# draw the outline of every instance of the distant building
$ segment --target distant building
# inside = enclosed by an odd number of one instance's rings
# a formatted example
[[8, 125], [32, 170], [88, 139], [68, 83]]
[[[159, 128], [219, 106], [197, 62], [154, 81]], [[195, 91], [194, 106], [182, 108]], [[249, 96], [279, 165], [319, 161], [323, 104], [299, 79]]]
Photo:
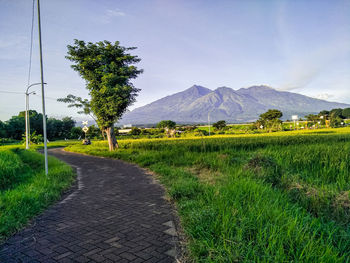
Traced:
[[123, 128], [131, 128], [132, 126], [132, 124], [127, 124], [123, 125]]
[[130, 132], [132, 130], [130, 129], [122, 129], [118, 130], [118, 133], [121, 134], [126, 134]]

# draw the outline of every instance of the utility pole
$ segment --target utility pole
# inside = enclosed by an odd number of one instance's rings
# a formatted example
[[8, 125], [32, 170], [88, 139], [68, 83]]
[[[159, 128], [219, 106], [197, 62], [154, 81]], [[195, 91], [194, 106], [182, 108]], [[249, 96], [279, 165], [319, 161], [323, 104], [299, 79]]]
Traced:
[[209, 137], [210, 135], [210, 112], [208, 112], [208, 119], [209, 133]]
[[44, 87], [43, 67], [42, 49], [41, 30], [40, 10], [40, 2], [41, 1], [37, 0], [38, 21], [39, 44], [40, 54], [40, 63], [41, 81], [42, 101], [43, 121], [43, 128], [44, 142], [44, 146], [45, 166], [45, 173], [47, 176], [48, 172], [48, 165], [47, 146], [47, 139], [46, 120], [45, 106]]
[[[30, 141], [30, 124], [29, 107], [29, 95], [31, 94], [35, 94], [35, 91], [29, 93], [28, 91], [30, 87], [37, 85], [39, 85], [42, 83], [35, 83], [28, 86], [25, 93], [26, 97], [25, 104], [25, 115], [26, 133], [25, 131], [26, 137], [26, 149], [29, 149]], [[43, 83], [46, 84], [48, 83]]]

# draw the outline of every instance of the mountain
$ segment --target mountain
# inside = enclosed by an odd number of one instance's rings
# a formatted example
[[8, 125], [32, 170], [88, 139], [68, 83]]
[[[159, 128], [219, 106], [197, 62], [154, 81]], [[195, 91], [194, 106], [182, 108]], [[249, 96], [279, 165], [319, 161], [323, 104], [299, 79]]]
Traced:
[[289, 118], [293, 115], [303, 116], [312, 113], [317, 113], [323, 110], [329, 110], [335, 108], [343, 108], [350, 107], [350, 105], [341, 103], [327, 101], [313, 98], [295, 93], [275, 90], [267, 86], [254, 86], [237, 90], [226, 87], [220, 87], [214, 90], [211, 90], [201, 86], [195, 85], [186, 90], [163, 98], [142, 107], [137, 108], [130, 112], [126, 113], [120, 123], [145, 124], [157, 123], [162, 120], [166, 120], [170, 119], [179, 123], [207, 123], [209, 114], [211, 123], [220, 120], [225, 120], [228, 122], [244, 122], [255, 121], [260, 114], [270, 109], [278, 109], [282, 111], [285, 118]]

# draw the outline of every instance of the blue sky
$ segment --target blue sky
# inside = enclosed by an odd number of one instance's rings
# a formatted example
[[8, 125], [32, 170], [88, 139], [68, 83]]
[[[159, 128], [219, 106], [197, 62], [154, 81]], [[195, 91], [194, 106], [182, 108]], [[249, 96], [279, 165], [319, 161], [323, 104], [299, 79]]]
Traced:
[[[88, 95], [83, 80], [70, 67], [70, 62], [64, 58], [67, 51], [66, 45], [73, 43], [73, 38], [94, 42], [103, 40], [120, 41], [121, 45], [139, 47], [133, 52], [142, 59], [138, 66], [144, 69], [144, 73], [134, 82], [135, 86], [142, 89], [137, 101], [130, 109], [141, 106], [160, 98], [183, 90], [195, 84], [212, 89], [222, 86], [227, 86], [236, 89], [253, 85], [265, 84], [280, 90], [286, 90], [329, 100], [350, 103], [350, 0], [275, 0], [208, 1], [182, 0], [99, 0], [41, 0], [44, 59], [44, 77], [46, 82], [47, 112], [48, 116], [61, 117], [67, 115], [78, 116], [73, 109], [69, 109], [63, 104], [56, 102], [55, 98], [63, 97], [70, 93], [84, 97]], [[24, 92], [27, 83], [29, 58], [31, 13], [32, 0], [0, 0], [0, 91]], [[6, 120], [24, 109], [24, 95], [0, 93], [0, 120]], [[40, 81], [37, 35], [36, 26], [31, 83]], [[37, 95], [32, 95], [30, 99], [32, 109], [41, 110], [40, 89], [37, 85]], [[37, 19], [35, 12], [35, 24]]]

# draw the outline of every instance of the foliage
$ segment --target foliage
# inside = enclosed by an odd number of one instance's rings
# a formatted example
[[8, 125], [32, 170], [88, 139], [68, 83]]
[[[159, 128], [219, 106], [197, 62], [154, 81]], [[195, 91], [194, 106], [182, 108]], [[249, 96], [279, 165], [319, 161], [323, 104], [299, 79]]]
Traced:
[[220, 130], [226, 127], [226, 122], [225, 120], [221, 120], [217, 122], [212, 125], [213, 127], [219, 130]]
[[102, 139], [101, 133], [99, 128], [98, 128], [94, 125], [92, 125], [88, 127], [88, 132], [87, 130], [86, 136], [89, 138]]
[[159, 180], [165, 185], [169, 195], [176, 203], [184, 230], [192, 262], [348, 262], [350, 257], [350, 213], [349, 209], [350, 169], [350, 129], [346, 128], [281, 132], [252, 135], [230, 135], [181, 139], [124, 140], [120, 142], [120, 152], [109, 152], [106, 143], [96, 142], [89, 147], [69, 146], [67, 150], [108, 157], [120, 158], [130, 162], [134, 162], [157, 173]]
[[56, 100], [59, 102], [69, 103], [68, 108], [74, 107], [82, 110], [78, 111], [78, 114], [82, 114], [89, 115], [93, 117], [94, 119], [94, 116], [92, 115], [91, 104], [89, 100], [85, 99], [83, 99], [80, 97], [75, 96], [75, 95], [70, 94], [65, 97], [66, 98], [60, 98]]
[[349, 119], [350, 117], [350, 108], [346, 108], [342, 110], [342, 114], [341, 114], [344, 118]]
[[[70, 117], [65, 117], [61, 120], [51, 118], [47, 119], [47, 136], [49, 140], [59, 139], [70, 138], [71, 131], [75, 124], [75, 121]], [[16, 116], [11, 117], [9, 120], [2, 124], [0, 134], [5, 134], [6, 137], [17, 140], [21, 140], [24, 133], [25, 135], [25, 111], [22, 111]], [[43, 114], [39, 113], [34, 110], [29, 110], [30, 129], [30, 133], [34, 134], [43, 135]]]
[[84, 136], [84, 133], [81, 127], [73, 127], [71, 130], [69, 138], [72, 139], [76, 139], [80, 138]]
[[329, 114], [330, 117], [332, 118], [336, 118], [338, 117], [342, 119], [344, 118], [342, 114], [343, 110], [344, 109], [339, 108], [337, 109], [332, 109]]
[[342, 122], [343, 124], [343, 119], [338, 116], [334, 117], [333, 115], [330, 120], [330, 127], [335, 128], [340, 127], [341, 125]]
[[128, 132], [132, 135], [140, 135], [141, 133], [141, 129], [140, 129], [136, 127], [132, 127], [130, 132]]
[[0, 120], [0, 138], [6, 138], [7, 136], [6, 128], [6, 124], [4, 123]]
[[320, 120], [319, 116], [318, 115], [310, 114], [306, 116], [305, 116], [307, 121], [315, 123], [316, 122]]
[[89, 42], [87, 44], [83, 41], [76, 39], [73, 46], [68, 45], [68, 54], [66, 58], [73, 62], [72, 68], [79, 73], [82, 78], [86, 80], [88, 90], [91, 97], [90, 103], [92, 111], [96, 117], [98, 125], [101, 129], [106, 131], [111, 151], [117, 146], [113, 128], [114, 124], [123, 114], [126, 110], [136, 99], [139, 89], [135, 88], [130, 81], [138, 76], [143, 71], [136, 68], [133, 64], [141, 61], [137, 56], [133, 56], [127, 52], [135, 49], [135, 47], [128, 48], [120, 46], [118, 40], [113, 44], [108, 41], [93, 43]]
[[22, 136], [23, 133], [25, 133], [25, 121], [24, 117], [20, 116], [13, 116], [10, 120], [6, 121], [6, 125], [7, 135], [11, 138], [16, 140], [20, 140]]
[[175, 129], [176, 125], [176, 122], [169, 120], [164, 120], [160, 121], [157, 125], [157, 128], [162, 128]]
[[260, 115], [260, 117], [256, 123], [256, 125], [259, 129], [261, 126], [266, 129], [270, 132], [278, 130], [282, 129], [281, 128], [282, 121], [278, 118], [280, 118], [283, 116], [282, 112], [276, 109], [269, 109], [268, 111]]

